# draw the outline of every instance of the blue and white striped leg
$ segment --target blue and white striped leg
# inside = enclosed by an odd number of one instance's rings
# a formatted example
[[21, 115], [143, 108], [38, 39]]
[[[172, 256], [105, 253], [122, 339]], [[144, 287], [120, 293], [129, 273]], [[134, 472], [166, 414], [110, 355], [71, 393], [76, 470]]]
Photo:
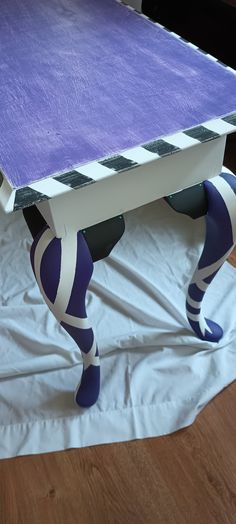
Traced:
[[218, 342], [221, 338], [223, 334], [222, 328], [210, 319], [204, 317], [202, 313], [202, 302], [206, 291], [209, 285], [231, 252], [236, 242], [236, 176], [229, 173], [221, 173], [220, 175], [204, 182], [206, 192], [208, 201], [208, 211], [206, 217], [206, 232], [204, 248], [194, 275], [188, 289], [188, 294], [186, 303], [187, 317], [192, 328], [200, 339], [214, 342]]
[[83, 360], [83, 369], [81, 381], [75, 393], [75, 400], [79, 406], [88, 407], [95, 403], [99, 395], [100, 383], [100, 372], [98, 351], [94, 337], [93, 331], [88, 321], [85, 306], [85, 296], [93, 271], [93, 263], [88, 246], [82, 234], [73, 232], [60, 239], [55, 237], [50, 229], [46, 226], [34, 239], [31, 250], [31, 261], [34, 273], [41, 292], [46, 303], [56, 318], [71, 336], [80, 348]]

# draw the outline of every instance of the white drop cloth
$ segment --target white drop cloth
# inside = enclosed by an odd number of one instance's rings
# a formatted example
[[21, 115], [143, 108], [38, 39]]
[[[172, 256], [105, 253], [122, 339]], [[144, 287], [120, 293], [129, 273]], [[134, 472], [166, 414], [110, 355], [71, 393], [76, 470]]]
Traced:
[[194, 221], [188, 217], [176, 213], [162, 200], [126, 214], [126, 232], [108, 259], [95, 264], [94, 276], [88, 294], [88, 313], [94, 327], [101, 353], [101, 391], [98, 403], [88, 410], [80, 409], [73, 404], [73, 392], [79, 382], [82, 368], [80, 355], [74, 343], [58, 324], [43, 302], [36, 285], [29, 261], [31, 237], [20, 213], [0, 217], [0, 458], [148, 437], [170, 433], [192, 423], [199, 412], [217, 393], [236, 378], [236, 331], [235, 314], [236, 270], [226, 262], [209, 289], [204, 304], [208, 316], [223, 325], [226, 333], [218, 345], [199, 341], [189, 327], [185, 314], [185, 294], [200, 253], [204, 236], [204, 219]]

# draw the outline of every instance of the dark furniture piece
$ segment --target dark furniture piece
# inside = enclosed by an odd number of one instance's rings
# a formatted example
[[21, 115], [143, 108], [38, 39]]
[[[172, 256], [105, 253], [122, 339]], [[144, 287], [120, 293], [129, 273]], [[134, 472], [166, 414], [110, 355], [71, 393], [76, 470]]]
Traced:
[[236, 2], [226, 2], [222, 0], [200, 0], [196, 1], [182, 0], [143, 0], [142, 5], [142, 9], [145, 14], [188, 40], [207, 52], [213, 55], [226, 64], [236, 69], [235, 37], [236, 25]]

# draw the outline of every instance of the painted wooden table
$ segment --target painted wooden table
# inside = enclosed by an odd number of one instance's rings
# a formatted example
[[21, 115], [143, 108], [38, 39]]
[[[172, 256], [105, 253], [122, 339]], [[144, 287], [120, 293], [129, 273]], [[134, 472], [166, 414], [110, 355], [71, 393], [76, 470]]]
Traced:
[[235, 244], [236, 214], [235, 194], [236, 188], [234, 175], [221, 174], [226, 135], [236, 130], [236, 75], [232, 70], [177, 36], [116, 0], [51, 0], [9, 0], [1, 5], [0, 30], [0, 202], [6, 213], [36, 205], [45, 222], [35, 236], [31, 251], [32, 266], [41, 291], [50, 309], [80, 347], [84, 363], [82, 378], [75, 396], [78, 405], [87, 406], [96, 402], [99, 390], [99, 356], [92, 329], [86, 316], [85, 295], [92, 274], [93, 262], [83, 230], [149, 202], [203, 182], [208, 201], [208, 213], [206, 219], [206, 241], [198, 267], [189, 288], [187, 300], [187, 317], [198, 337], [215, 342], [222, 337], [222, 328], [201, 314], [201, 303], [207, 287]]

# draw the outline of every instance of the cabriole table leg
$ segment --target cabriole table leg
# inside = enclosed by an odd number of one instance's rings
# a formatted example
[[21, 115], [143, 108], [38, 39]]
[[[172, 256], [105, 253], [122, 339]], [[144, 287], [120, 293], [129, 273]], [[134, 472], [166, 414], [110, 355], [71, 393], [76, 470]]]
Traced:
[[83, 370], [80, 383], [75, 393], [75, 402], [82, 407], [88, 407], [94, 404], [98, 398], [100, 386], [100, 370], [98, 350], [92, 329], [87, 318], [85, 303], [86, 292], [93, 272], [93, 261], [87, 244], [81, 232], [72, 231], [62, 238], [56, 238], [50, 228], [46, 226], [34, 239], [31, 250], [31, 261], [34, 273], [41, 292], [46, 303], [56, 318], [71, 336], [80, 348], [83, 360]]
[[222, 174], [204, 182], [208, 203], [208, 210], [205, 217], [206, 227], [205, 241], [204, 246], [199, 262], [189, 286], [186, 304], [187, 317], [192, 328], [200, 339], [214, 342], [218, 342], [221, 338], [223, 334], [222, 328], [212, 320], [205, 317], [202, 312], [202, 304], [204, 296], [209, 285], [229, 255], [236, 243], [236, 177], [228, 173], [220, 173]]

